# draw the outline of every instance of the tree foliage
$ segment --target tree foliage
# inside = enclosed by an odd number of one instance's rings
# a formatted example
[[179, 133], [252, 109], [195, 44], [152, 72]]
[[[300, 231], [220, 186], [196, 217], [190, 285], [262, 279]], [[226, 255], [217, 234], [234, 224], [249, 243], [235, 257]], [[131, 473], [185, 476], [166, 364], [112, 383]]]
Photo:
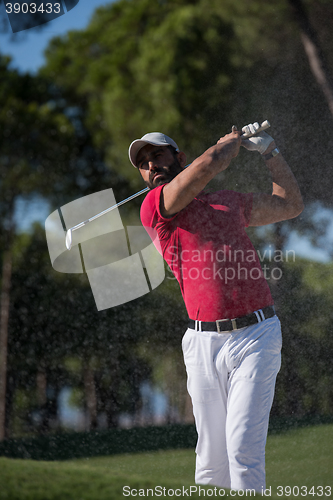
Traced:
[[333, 299], [332, 265], [303, 261], [299, 261], [284, 266], [283, 279], [281, 284], [285, 298], [279, 309], [278, 313], [281, 320], [283, 334], [282, 367], [278, 376], [276, 394], [272, 414], [282, 416], [289, 415], [299, 416], [310, 415], [330, 415], [333, 410], [333, 393], [332, 389], [333, 373], [331, 360], [333, 349], [331, 304]]
[[[149, 131], [160, 130], [174, 137], [191, 160], [228, 131], [235, 121], [239, 127], [251, 121], [267, 118], [272, 122], [272, 133], [284, 151], [300, 183], [306, 201], [320, 200], [329, 205], [330, 198], [317, 179], [324, 179], [329, 186], [333, 181], [331, 171], [332, 157], [331, 118], [324, 99], [318, 91], [308, 65], [290, 7], [285, 0], [271, 3], [261, 0], [232, 2], [173, 0], [162, 2], [155, 0], [122, 0], [98, 9], [86, 31], [68, 33], [64, 38], [54, 38], [46, 53], [47, 63], [41, 74], [51, 75], [54, 80], [84, 111], [84, 120], [108, 163], [132, 180], [134, 188], [138, 185], [137, 172], [130, 167], [127, 156], [127, 149], [131, 141]], [[219, 183], [240, 190], [267, 189], [267, 176], [257, 155], [241, 154], [237, 160], [238, 168], [220, 176]], [[324, 21], [322, 14], [333, 7], [323, 0], [319, 2], [307, 2], [311, 15]], [[329, 53], [332, 42], [328, 28], [321, 31], [322, 44]]]
[[[191, 160], [229, 131], [231, 126], [269, 119], [272, 125], [272, 133], [297, 176], [306, 202], [319, 201], [331, 207], [333, 145], [330, 113], [311, 73], [288, 1], [257, 0], [120, 0], [97, 10], [87, 29], [53, 39], [46, 52], [46, 64], [37, 77], [23, 76], [9, 69], [8, 61], [1, 59], [0, 124], [5, 139], [1, 152], [0, 206], [3, 229], [18, 196], [39, 192], [55, 206], [107, 187], [115, 189], [119, 200], [142, 183], [138, 173], [129, 163], [127, 152], [130, 142], [149, 131], [159, 130], [173, 137]], [[134, 411], [140, 405], [138, 385], [154, 371], [154, 377], [160, 381], [172, 370], [167, 384], [171, 399], [177, 401], [177, 370], [170, 361], [186, 326], [186, 315], [177, 285], [169, 280], [148, 296], [108, 311], [97, 313], [85, 277], [61, 276], [51, 270], [46, 248], [40, 229], [36, 229], [32, 237], [14, 242], [15, 253], [9, 340], [10, 380], [9, 397], [16, 387], [34, 386], [39, 370], [45, 369], [50, 384], [58, 388], [69, 382], [84, 391], [84, 369], [93, 371], [97, 411], [106, 411], [109, 425], [114, 425], [121, 410]], [[279, 308], [285, 336], [284, 365], [278, 380], [275, 414], [316, 412], [326, 413], [332, 411], [330, 355], [330, 314], [331, 282], [320, 267], [310, 276], [308, 263], [288, 267], [279, 286], [280, 294]], [[242, 150], [230, 169], [218, 177], [214, 186], [245, 191], [269, 188], [268, 177], [260, 157]], [[328, 65], [332, 66], [333, 45], [329, 20], [333, 10], [332, 2], [308, 0], [304, 4], [326, 53]], [[318, 395], [312, 376], [319, 359]], [[311, 227], [304, 215], [296, 224], [303, 220], [305, 230]], [[290, 229], [280, 229], [281, 241]]]
[[[99, 154], [93, 147], [89, 132], [82, 127], [78, 113], [73, 109], [69, 109], [50, 81], [45, 78], [21, 74], [9, 67], [9, 59], [2, 57], [0, 61], [0, 73], [2, 85], [0, 91], [0, 125], [3, 139], [0, 154], [0, 233], [1, 252], [0, 259], [2, 263], [0, 318], [0, 354], [1, 358], [0, 387], [0, 439], [4, 434], [4, 417], [6, 378], [6, 369], [8, 324], [11, 296], [11, 273], [14, 248], [17, 244], [17, 234], [19, 230], [16, 225], [15, 210], [19, 199], [40, 195], [51, 205], [59, 205], [76, 197], [108, 187], [110, 183], [121, 191], [126, 184], [120, 176], [107, 170]], [[27, 315], [30, 309], [29, 305], [36, 297], [36, 290], [32, 293], [29, 288], [29, 283], [40, 280], [39, 288], [47, 288], [44, 277], [37, 273], [35, 277], [31, 266], [27, 271], [31, 274], [25, 289], [20, 283], [16, 283], [13, 294], [18, 290], [28, 303], [23, 309]], [[33, 320], [34, 327], [38, 327], [38, 335], [42, 335], [50, 318], [49, 312], [36, 309], [33, 314], [39, 317]], [[38, 350], [38, 336], [30, 339], [29, 347], [37, 358], [41, 358], [43, 364], [43, 357]], [[43, 253], [48, 254], [45, 239]], [[36, 254], [35, 260], [38, 264], [41, 255]], [[55, 320], [53, 326], [60, 328]], [[9, 332], [9, 342], [11, 342], [11, 332]], [[23, 359], [28, 363], [29, 356]], [[40, 245], [37, 250], [42, 251]], [[12, 314], [17, 318], [14, 310]]]
[[199, 2], [170, 1], [162, 3], [150, 0], [134, 2], [124, 0], [98, 10], [87, 31], [70, 33], [63, 39], [55, 39], [48, 48], [47, 55], [48, 63], [41, 73], [53, 76], [56, 83], [86, 107], [86, 123], [94, 133], [95, 143], [105, 151], [105, 157], [125, 174], [137, 180], [135, 173], [128, 168], [127, 150], [130, 142], [150, 129], [163, 129], [170, 135], [175, 135], [184, 148], [190, 148], [195, 155], [209, 144], [212, 131], [216, 134], [226, 110], [233, 68], [230, 59], [233, 36], [231, 27], [221, 17], [212, 15], [211, 10], [204, 10]]

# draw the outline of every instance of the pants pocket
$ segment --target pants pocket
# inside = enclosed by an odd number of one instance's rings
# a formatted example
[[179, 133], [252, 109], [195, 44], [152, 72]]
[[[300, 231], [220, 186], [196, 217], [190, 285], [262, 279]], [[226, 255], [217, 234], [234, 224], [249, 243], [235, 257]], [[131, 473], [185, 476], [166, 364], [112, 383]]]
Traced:
[[195, 401], [205, 403], [219, 399], [219, 384], [213, 360], [212, 345], [211, 338], [189, 329], [186, 332], [182, 340], [183, 355], [187, 373], [187, 388], [192, 400]]

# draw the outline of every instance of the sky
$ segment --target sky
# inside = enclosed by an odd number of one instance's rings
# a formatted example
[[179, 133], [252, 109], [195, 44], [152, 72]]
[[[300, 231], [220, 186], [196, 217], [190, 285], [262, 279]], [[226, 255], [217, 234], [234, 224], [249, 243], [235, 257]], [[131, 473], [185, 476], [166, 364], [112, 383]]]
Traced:
[[[13, 34], [5, 9], [5, 2], [0, 2], [0, 24], [1, 28], [0, 37], [0, 52], [12, 57], [11, 67], [16, 69], [23, 73], [28, 72], [34, 74], [44, 63], [44, 52], [50, 41], [53, 37], [64, 35], [71, 30], [78, 30], [83, 29], [88, 25], [93, 13], [98, 7], [112, 3], [115, 0], [80, 0], [76, 7], [62, 16], [48, 23], [44, 24], [42, 29], [34, 28], [18, 33]], [[28, 230], [32, 223], [37, 220], [43, 223], [49, 214], [49, 207], [43, 198], [37, 197], [32, 200], [19, 199], [17, 204], [15, 217], [19, 227], [23, 231]]]
[[52, 37], [63, 35], [71, 30], [79, 30], [85, 28], [89, 22], [93, 13], [97, 7], [109, 4], [114, 0], [80, 0], [78, 4], [72, 10], [48, 23], [44, 24], [42, 29], [38, 28], [34, 28], [13, 34], [6, 14], [5, 5], [6, 0], [0, 4], [0, 24], [5, 32], [0, 34], [0, 53], [12, 56], [12, 67], [18, 69], [23, 72], [35, 73], [44, 63], [44, 58], [43, 53]]
[[[80, 0], [78, 4], [73, 9], [62, 16], [44, 25], [43, 29], [33, 28], [19, 33], [13, 34], [7, 16], [5, 9], [5, 2], [0, 2], [0, 26], [2, 27], [0, 35], [0, 53], [12, 56], [11, 67], [17, 69], [21, 72], [29, 72], [35, 74], [44, 63], [44, 57], [43, 53], [51, 39], [56, 36], [64, 35], [71, 30], [80, 30], [85, 28], [88, 24], [94, 12], [98, 7], [112, 3], [115, 0]], [[49, 209], [43, 199], [36, 199], [33, 206], [28, 207], [25, 201], [21, 200], [18, 207], [16, 216], [20, 225], [22, 230], [26, 230], [34, 220], [45, 220], [49, 214]], [[314, 248], [307, 239], [292, 233], [288, 243], [288, 247], [294, 249], [298, 256], [309, 258], [319, 261], [326, 262], [330, 260], [328, 253], [324, 248]], [[333, 243], [333, 226], [329, 229], [330, 236], [328, 244]]]

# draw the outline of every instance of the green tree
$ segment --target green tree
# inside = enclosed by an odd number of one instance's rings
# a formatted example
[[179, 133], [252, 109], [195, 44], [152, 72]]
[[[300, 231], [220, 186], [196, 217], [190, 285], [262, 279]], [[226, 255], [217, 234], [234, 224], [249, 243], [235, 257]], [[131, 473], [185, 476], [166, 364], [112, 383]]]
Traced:
[[191, 153], [197, 154], [209, 143], [211, 135], [221, 126], [228, 101], [232, 71], [230, 56], [233, 38], [230, 26], [212, 12], [203, 9], [199, 2], [173, 1], [160, 3], [153, 0], [141, 0], [137, 2], [124, 0], [98, 10], [89, 27], [84, 32], [70, 32], [66, 37], [54, 39], [47, 50], [47, 64], [41, 73], [52, 77], [73, 102], [84, 108], [86, 126], [93, 132], [96, 145], [103, 150], [108, 163], [116, 165], [137, 187], [138, 179], [136, 172], [128, 167], [127, 148], [133, 138], [144, 133], [149, 128], [161, 128], [178, 137], [184, 148], [191, 148]]
[[276, 394], [272, 414], [276, 416], [290, 416], [303, 417], [307, 415], [331, 415], [333, 410], [333, 393], [332, 389], [333, 373], [331, 360], [333, 349], [333, 341], [331, 332], [332, 312], [331, 304], [333, 298], [332, 265], [303, 261], [285, 264], [283, 278], [281, 284], [285, 297], [279, 311], [283, 332], [282, 367], [277, 380]]
[[[317, 90], [299, 38], [299, 32], [288, 3], [282, 0], [273, 4], [260, 0], [249, 3], [245, 0], [219, 2], [176, 0], [161, 3], [156, 0], [122, 0], [97, 10], [88, 28], [80, 32], [71, 32], [62, 38], [55, 38], [46, 50], [47, 62], [41, 73], [51, 77], [67, 96], [69, 101], [80, 107], [84, 123], [91, 132], [106, 161], [131, 180], [135, 189], [141, 180], [128, 162], [127, 151], [130, 142], [150, 129], [162, 130], [175, 137], [182, 149], [188, 153], [189, 161], [229, 130], [234, 121], [240, 126], [250, 121], [268, 118], [273, 126], [272, 133], [287, 156], [300, 183], [306, 203], [318, 200], [330, 206], [330, 189], [323, 189], [318, 179], [324, 179], [327, 187], [333, 182], [331, 174], [332, 154], [330, 131], [330, 114], [324, 99]], [[237, 159], [238, 169], [234, 167], [217, 177], [217, 184], [240, 190], [268, 189], [268, 177], [263, 166], [256, 156], [243, 152]], [[328, 20], [332, 8], [331, 4], [321, 0], [322, 9], [311, 9], [315, 20], [325, 10]], [[328, 24], [322, 31], [322, 43], [330, 54], [332, 43]]]
[[26, 76], [21, 76], [15, 71], [8, 69], [9, 59], [0, 58], [0, 71], [2, 84], [0, 94], [0, 125], [3, 138], [0, 155], [1, 174], [0, 189], [0, 218], [2, 238], [2, 288], [0, 310], [0, 367], [0, 441], [4, 436], [5, 403], [6, 385], [6, 368], [8, 325], [12, 260], [12, 248], [15, 232], [14, 214], [16, 202], [19, 196], [29, 194], [33, 192], [50, 192], [51, 186], [45, 180], [55, 180], [45, 174], [52, 171], [50, 167], [52, 157], [58, 156], [60, 165], [64, 166], [67, 153], [73, 142], [73, 128], [66, 116], [53, 110], [51, 106], [46, 103], [41, 103], [46, 90], [41, 80]]
[[0, 211], [2, 275], [1, 284], [2, 288], [0, 310], [0, 439], [4, 438], [4, 433], [8, 329], [12, 267], [12, 255], [17, 229], [14, 216], [17, 203], [23, 197], [28, 199], [38, 194], [48, 200], [51, 205], [59, 206], [75, 197], [102, 189], [111, 185], [120, 191], [124, 190], [125, 183], [117, 173], [107, 170], [100, 156], [93, 147], [90, 135], [82, 126], [79, 115], [75, 109], [68, 109], [64, 100], [48, 79], [26, 75], [20, 75], [17, 71], [9, 69], [9, 59], [2, 57], [0, 61], [0, 76], [2, 84], [0, 91], [0, 126], [3, 138], [0, 153]]
[[[155, 341], [157, 337], [162, 342], [175, 345], [184, 326], [177, 324], [176, 316], [183, 312], [184, 307], [173, 287], [166, 296], [162, 289], [152, 297], [148, 295], [126, 304], [103, 311], [97, 311], [91, 289], [86, 275], [74, 275], [58, 273], [52, 269], [46, 245], [44, 229], [37, 224], [31, 233], [19, 235], [15, 238], [13, 250], [13, 268], [11, 302], [9, 320], [8, 359], [8, 377], [10, 384], [7, 394], [7, 420], [8, 434], [18, 434], [27, 429], [45, 433], [55, 428], [57, 409], [56, 404], [57, 396], [63, 387], [68, 386], [75, 388], [81, 396], [81, 405], [85, 409], [89, 422], [86, 429], [97, 427], [97, 415], [104, 413], [108, 427], [118, 426], [119, 413], [126, 412], [135, 415], [139, 411], [141, 402], [140, 387], [142, 382], [151, 379], [151, 362], [140, 349], [140, 345]], [[165, 311], [174, 318], [175, 331], [164, 320]], [[33, 426], [30, 416], [33, 412], [41, 418], [38, 426]], [[152, 331], [150, 317], [154, 314], [160, 319]], [[47, 397], [47, 388], [52, 389], [52, 397]]]
[[[287, 1], [268, 2], [264, 0], [247, 1], [171, 0], [162, 3], [156, 0], [122, 0], [98, 10], [86, 30], [69, 33], [66, 37], [54, 39], [47, 51], [47, 63], [41, 74], [51, 76], [68, 100], [80, 108], [85, 126], [90, 130], [107, 163], [113, 165], [137, 187], [140, 179], [127, 160], [128, 143], [148, 131], [160, 130], [174, 137], [189, 156], [189, 161], [229, 130], [233, 122], [240, 126], [255, 120], [267, 118], [272, 122], [272, 133], [295, 173], [307, 204], [318, 202], [331, 207], [333, 149], [331, 135], [331, 116], [325, 100], [312, 76], [290, 5]], [[234, 165], [218, 177], [212, 186], [245, 191], [269, 189], [269, 179], [263, 164], [256, 156], [242, 150]], [[332, 40], [329, 20], [333, 10], [333, 4], [324, 0], [309, 1], [308, 5], [312, 24], [321, 27], [320, 38], [328, 56], [328, 65], [332, 64]], [[303, 215], [296, 220], [276, 225], [276, 230], [262, 240], [255, 234], [258, 244], [266, 245], [269, 237], [278, 249], [283, 247], [290, 231], [296, 228], [313, 231], [309, 218]], [[282, 281], [274, 286], [274, 294], [283, 309], [286, 299]], [[155, 315], [154, 324], [160, 321]]]
[[[312, 73], [325, 97], [329, 109], [333, 118], [333, 83], [331, 73], [322, 49], [321, 46], [318, 34], [311, 23], [308, 13], [302, 0], [289, 0], [289, 3], [293, 11], [295, 19], [298, 24], [300, 31], [300, 35], [304, 50], [307, 56]], [[321, 8], [326, 7], [326, 2], [322, 2]]]

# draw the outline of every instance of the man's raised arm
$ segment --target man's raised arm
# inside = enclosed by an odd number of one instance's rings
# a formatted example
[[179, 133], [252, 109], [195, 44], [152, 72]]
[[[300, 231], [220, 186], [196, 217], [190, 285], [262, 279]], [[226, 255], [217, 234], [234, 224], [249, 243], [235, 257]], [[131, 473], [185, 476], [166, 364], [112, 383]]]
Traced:
[[[278, 149], [272, 137], [265, 132], [261, 133], [251, 138], [242, 141], [242, 145], [251, 151], [257, 151], [261, 153], [270, 172], [272, 177], [272, 194], [260, 193], [254, 193], [252, 209], [249, 226], [259, 226], [293, 218], [297, 216], [302, 212], [304, 207], [301, 194], [296, 180], [286, 161]], [[256, 123], [243, 128], [244, 133], [249, 131], [253, 133], [259, 125]]]
[[218, 173], [226, 169], [229, 165], [232, 159], [237, 156], [241, 145], [240, 131], [235, 131], [226, 135], [219, 140], [217, 144], [205, 151], [202, 155], [192, 162], [190, 166], [177, 175], [172, 181], [165, 185], [162, 191], [160, 211], [164, 217], [169, 217], [177, 213], [188, 205], [206, 186]]

